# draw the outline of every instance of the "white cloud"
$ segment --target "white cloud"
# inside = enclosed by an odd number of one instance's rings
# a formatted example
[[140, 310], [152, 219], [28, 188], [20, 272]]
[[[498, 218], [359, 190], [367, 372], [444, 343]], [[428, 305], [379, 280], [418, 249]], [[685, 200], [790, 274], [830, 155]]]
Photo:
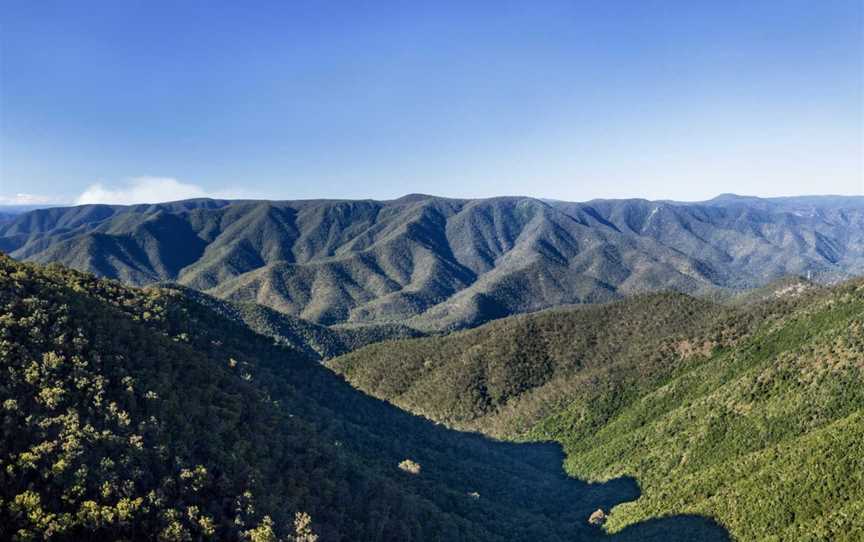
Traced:
[[170, 177], [136, 177], [119, 186], [107, 186], [101, 183], [92, 184], [80, 195], [75, 200], [75, 204], [121, 204], [154, 203], [204, 197], [209, 197], [202, 187], [194, 184], [184, 183]]
[[49, 205], [62, 203], [64, 202], [55, 197], [33, 194], [19, 193], [12, 196], [0, 196], [0, 205], [9, 206], [22, 206], [45, 205]]

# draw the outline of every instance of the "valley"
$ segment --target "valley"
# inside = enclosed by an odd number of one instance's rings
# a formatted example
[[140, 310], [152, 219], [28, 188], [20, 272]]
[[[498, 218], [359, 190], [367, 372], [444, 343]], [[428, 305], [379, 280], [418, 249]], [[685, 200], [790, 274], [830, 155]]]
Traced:
[[860, 419], [864, 412], [864, 284], [854, 277], [862, 266], [862, 208], [854, 198], [751, 199], [727, 196], [699, 204], [636, 201], [551, 202], [522, 198], [463, 200], [412, 196], [389, 202], [357, 201], [260, 202], [196, 200], [154, 205], [53, 208], [20, 213], [0, 223], [1, 262], [3, 407], [2, 537], [72, 539], [84, 536], [177, 540], [204, 538], [263, 540], [694, 540], [857, 539], [864, 468]]
[[[0, 450], [2, 499], [0, 537], [70, 539], [96, 537], [177, 540], [200, 537], [305, 540], [382, 539], [474, 540], [726, 540], [725, 532], [711, 520], [694, 514], [655, 519], [625, 528], [611, 538], [586, 522], [590, 513], [639, 497], [639, 485], [627, 476], [592, 484], [566, 476], [560, 467], [564, 457], [558, 445], [509, 443], [447, 429], [361, 394], [298, 349], [277, 344], [176, 290], [131, 288], [56, 266], [23, 265], [0, 256], [0, 287], [4, 407]], [[419, 465], [418, 473], [406, 473], [396, 466], [408, 457]]]
[[654, 295], [596, 307], [561, 309], [504, 319], [453, 335], [378, 343], [326, 362], [355, 386], [406, 409], [454, 427], [477, 430], [520, 442], [553, 440], [564, 444], [565, 468], [572, 476], [597, 481], [630, 475], [639, 481], [643, 495], [614, 509], [606, 528], [613, 533], [637, 521], [670, 514], [703, 514], [718, 520], [736, 540], [809, 539], [856, 540], [864, 530], [861, 511], [864, 464], [861, 434], [864, 396], [864, 285], [860, 279], [829, 288], [776, 286], [774, 295], [761, 294], [736, 304], [719, 306], [680, 295]]

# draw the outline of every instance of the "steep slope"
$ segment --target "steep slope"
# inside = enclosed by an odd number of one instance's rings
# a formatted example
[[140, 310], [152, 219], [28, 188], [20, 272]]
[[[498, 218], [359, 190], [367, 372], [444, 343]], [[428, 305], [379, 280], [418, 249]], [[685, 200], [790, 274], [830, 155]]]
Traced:
[[370, 344], [390, 339], [415, 338], [423, 335], [416, 330], [401, 324], [375, 324], [355, 326], [325, 326], [285, 314], [265, 306], [253, 303], [238, 303], [219, 299], [190, 288], [172, 284], [162, 284], [162, 288], [180, 292], [187, 298], [192, 299], [217, 313], [221, 316], [240, 324], [259, 334], [270, 337], [280, 344], [301, 351], [306, 355], [319, 360], [332, 358]]
[[547, 416], [574, 402], [590, 406], [597, 412], [608, 412], [633, 397], [640, 387], [667, 377], [669, 372], [714, 349], [732, 344], [780, 308], [771, 305], [731, 307], [672, 293], [642, 295], [607, 304], [556, 309], [501, 319], [474, 329], [438, 337], [377, 343], [330, 360], [326, 364], [359, 388], [406, 409], [462, 429], [477, 430], [500, 437], [518, 437]]
[[[55, 266], [46, 269], [0, 257], [0, 393], [3, 397], [0, 433], [0, 539], [69, 539], [186, 540], [190, 539], [313, 540], [310, 528], [323, 540], [598, 540], [609, 538], [586, 522], [589, 513], [638, 496], [638, 488], [630, 478], [590, 485], [565, 477], [559, 466], [564, 457], [555, 445], [511, 445], [445, 429], [358, 393], [314, 360], [259, 334], [178, 289], [135, 289]], [[624, 531], [613, 540], [724, 540], [725, 533], [703, 517], [683, 516], [650, 521]]]
[[20, 215], [27, 212], [38, 209], [45, 208], [45, 206], [33, 205], [14, 205], [0, 204], [0, 223], [10, 222]]
[[762, 326], [736, 348], [718, 352], [700, 365], [673, 378], [616, 412], [614, 417], [588, 439], [579, 438], [569, 429], [580, 414], [569, 409], [542, 422], [533, 435], [540, 438], [555, 436], [566, 445], [568, 472], [597, 479], [626, 474], [638, 477], [645, 493], [639, 501], [619, 507], [608, 527], [613, 531], [642, 518], [669, 513], [702, 513], [718, 519], [740, 540], [858, 540], [864, 530], [864, 385], [864, 283], [857, 281], [809, 302], [777, 322]]
[[783, 276], [797, 274], [828, 283], [864, 273], [864, 199], [851, 197], [765, 199], [724, 196], [707, 202], [690, 204], [636, 200], [607, 200], [582, 203], [550, 202], [521, 197], [462, 200], [413, 195], [390, 201], [243, 201], [193, 200], [153, 205], [119, 206], [94, 205], [37, 210], [0, 224], [0, 248], [17, 259], [59, 263], [136, 285], [172, 281], [233, 301], [254, 302], [321, 324], [402, 323], [426, 332], [469, 327], [497, 317], [567, 304], [609, 301], [641, 292], [672, 290], [693, 294], [729, 292], [760, 286]]
[[565, 446], [567, 471], [575, 476], [596, 480], [626, 475], [638, 479], [643, 490], [641, 499], [615, 507], [606, 528], [613, 532], [646, 518], [683, 513], [700, 514], [715, 518], [739, 540], [855, 540], [864, 530], [860, 503], [864, 501], [864, 449], [861, 445], [864, 405], [864, 282], [858, 280], [828, 289], [786, 281], [732, 305], [720, 306], [678, 295], [651, 295], [605, 306], [555, 310], [496, 321], [472, 330], [447, 336], [380, 343], [329, 361], [329, 365], [357, 386], [415, 412], [457, 427], [469, 427], [518, 440], [557, 440]]
[[786, 275], [810, 275], [824, 281], [832, 281], [863, 273], [862, 256], [864, 252], [864, 197], [816, 197], [759, 199], [726, 195], [704, 203], [684, 205], [670, 202], [651, 202], [643, 200], [599, 201], [586, 204], [601, 218], [623, 232], [635, 234], [673, 248], [710, 265], [713, 272], [726, 273], [718, 278], [718, 282], [732, 286], [750, 287], [766, 284], [765, 277], [770, 276], [772, 280]]

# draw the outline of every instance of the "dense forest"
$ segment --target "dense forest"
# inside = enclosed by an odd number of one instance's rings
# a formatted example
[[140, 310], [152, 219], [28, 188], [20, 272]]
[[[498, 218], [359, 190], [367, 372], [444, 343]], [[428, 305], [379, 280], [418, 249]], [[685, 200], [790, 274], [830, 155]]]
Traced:
[[761, 310], [740, 310], [675, 293], [640, 295], [622, 302], [547, 311], [498, 320], [476, 329], [436, 337], [375, 344], [329, 361], [328, 365], [358, 387], [399, 406], [458, 428], [477, 430], [500, 437], [516, 437], [535, 426], [544, 417], [575, 403], [591, 405], [591, 417], [610, 411], [634, 396], [639, 387], [667, 376], [669, 370], [721, 344], [732, 344], [769, 313]]
[[[445, 428], [358, 392], [302, 350], [254, 331], [243, 322], [176, 288], [137, 289], [54, 265], [43, 267], [0, 256], [0, 345], [2, 417], [0, 447], [0, 538], [19, 540], [115, 539], [176, 541], [206, 539], [265, 541], [278, 540], [596, 540], [609, 537], [587, 519], [597, 509], [607, 510], [639, 496], [637, 481], [624, 476], [593, 484], [567, 477], [560, 468], [564, 457], [558, 445], [506, 443]], [[695, 514], [653, 519], [619, 530], [613, 540], [726, 540], [726, 532], [708, 518]]]
[[369, 346], [327, 362], [356, 386], [404, 408], [455, 427], [470, 428], [517, 441], [554, 440], [565, 445], [567, 472], [591, 481], [631, 475], [641, 483], [642, 498], [616, 506], [604, 527], [612, 533], [646, 518], [685, 513], [714, 517], [739, 540], [860, 540], [864, 529], [864, 290], [864, 281], [858, 280], [828, 289], [789, 280], [722, 305], [675, 294], [646, 295], [607, 305], [554, 310], [499, 320], [469, 331], [444, 336], [385, 342]]

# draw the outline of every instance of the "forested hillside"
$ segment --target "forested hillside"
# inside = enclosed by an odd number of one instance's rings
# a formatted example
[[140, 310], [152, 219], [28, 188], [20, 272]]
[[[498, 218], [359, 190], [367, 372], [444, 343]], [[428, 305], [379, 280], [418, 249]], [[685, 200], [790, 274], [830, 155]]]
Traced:
[[410, 410], [457, 427], [468, 427], [517, 440], [555, 440], [565, 445], [567, 472], [595, 481], [633, 475], [643, 488], [641, 499], [616, 506], [606, 527], [611, 533], [646, 518], [685, 513], [714, 517], [739, 540], [860, 540], [864, 525], [864, 283], [860, 280], [825, 289], [787, 281], [724, 306], [673, 294], [644, 296], [605, 306], [555, 310], [505, 319], [449, 336], [378, 343], [333, 360], [329, 364], [360, 388]]
[[[509, 444], [446, 429], [357, 392], [302, 351], [259, 334], [180, 289], [136, 289], [56, 266], [45, 268], [0, 256], [0, 395], [0, 539], [253, 540], [598, 540], [606, 536], [586, 521], [592, 511], [638, 497], [638, 486], [628, 477], [589, 485], [563, 475], [561, 449], [551, 444]], [[623, 530], [614, 540], [724, 540], [725, 532], [706, 518], [694, 515], [654, 519]]]
[[459, 428], [477, 430], [501, 437], [514, 437], [523, 434], [546, 416], [575, 403], [591, 405], [592, 416], [611, 411], [634, 396], [639, 388], [664, 378], [693, 359], [723, 345], [731, 345], [774, 311], [774, 306], [731, 307], [674, 293], [647, 294], [608, 304], [550, 310], [498, 320], [475, 329], [439, 337], [379, 343], [331, 360], [327, 364], [361, 389], [407, 409]]
[[241, 324], [255, 332], [272, 338], [282, 345], [289, 346], [317, 359], [328, 359], [349, 352], [366, 345], [389, 339], [412, 338], [424, 335], [415, 329], [399, 323], [381, 324], [326, 326], [318, 324], [280, 312], [265, 306], [250, 302], [235, 302], [219, 299], [190, 288], [168, 283], [160, 286], [164, 289], [173, 290], [182, 294], [185, 298], [192, 299], [228, 319]]
[[573, 203], [514, 197], [468, 200], [413, 195], [390, 201], [249, 201], [193, 200], [150, 205], [119, 206], [93, 205], [32, 211], [0, 223], [0, 248], [17, 259], [58, 263], [137, 285], [173, 281], [232, 301], [255, 302], [319, 324], [376, 324], [397, 322], [427, 332], [469, 327], [494, 318], [566, 304], [603, 302], [642, 292], [672, 290], [694, 294], [738, 291], [795, 273], [828, 283], [864, 272], [864, 200], [853, 197], [828, 197], [764, 199], [727, 196], [700, 203], [653, 202], [644, 200], [603, 200]]

